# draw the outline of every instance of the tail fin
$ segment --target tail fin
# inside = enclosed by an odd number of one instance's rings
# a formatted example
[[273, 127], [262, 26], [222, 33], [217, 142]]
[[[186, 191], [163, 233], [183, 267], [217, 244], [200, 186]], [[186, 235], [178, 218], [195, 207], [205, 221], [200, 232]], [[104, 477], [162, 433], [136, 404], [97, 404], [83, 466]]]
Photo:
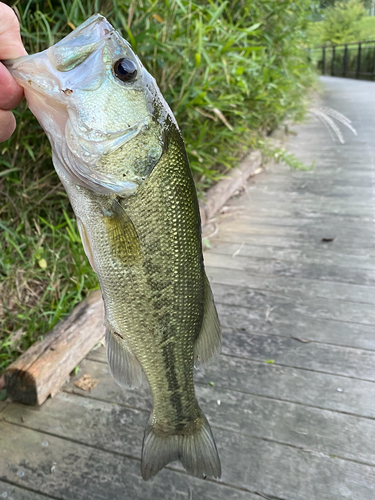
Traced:
[[148, 480], [153, 477], [162, 469], [171, 462], [178, 460], [182, 463], [188, 474], [199, 477], [206, 477], [221, 478], [221, 465], [213, 435], [207, 420], [202, 413], [202, 420], [201, 424], [195, 433], [167, 435], [162, 433], [157, 433], [151, 424], [146, 428], [143, 443], [141, 469], [142, 476], [144, 480]]

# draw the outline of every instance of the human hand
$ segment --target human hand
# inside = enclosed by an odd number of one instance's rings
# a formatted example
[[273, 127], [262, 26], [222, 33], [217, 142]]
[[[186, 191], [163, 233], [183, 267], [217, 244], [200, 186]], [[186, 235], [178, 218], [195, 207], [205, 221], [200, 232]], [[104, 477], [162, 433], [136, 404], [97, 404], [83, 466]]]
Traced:
[[[4, 65], [0, 63], [0, 142], [7, 140], [15, 130], [16, 124], [15, 118], [13, 114], [10, 110], [18, 105], [21, 101], [23, 97], [23, 89], [18, 85]], [[4, 3], [0, 2], [0, 60], [4, 60], [21, 56], [27, 54], [21, 41], [19, 24], [16, 16], [13, 10]]]

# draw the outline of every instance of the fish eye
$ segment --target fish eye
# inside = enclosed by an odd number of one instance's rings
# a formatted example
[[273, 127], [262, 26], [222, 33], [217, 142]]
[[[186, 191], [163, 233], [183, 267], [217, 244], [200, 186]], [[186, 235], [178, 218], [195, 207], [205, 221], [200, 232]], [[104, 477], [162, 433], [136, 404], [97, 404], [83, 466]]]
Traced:
[[136, 77], [137, 73], [136, 65], [132, 60], [123, 58], [117, 61], [114, 65], [114, 72], [116, 77], [123, 81], [131, 81]]

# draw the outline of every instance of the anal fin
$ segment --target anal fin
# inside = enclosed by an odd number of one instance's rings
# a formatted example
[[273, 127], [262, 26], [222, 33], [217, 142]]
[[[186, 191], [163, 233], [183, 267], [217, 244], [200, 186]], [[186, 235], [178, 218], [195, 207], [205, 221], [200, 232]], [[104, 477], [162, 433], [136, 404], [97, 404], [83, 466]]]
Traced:
[[126, 346], [120, 335], [108, 328], [107, 328], [105, 337], [107, 358], [111, 374], [118, 385], [124, 387], [137, 388], [141, 386], [145, 377], [141, 365], [135, 356]]
[[218, 316], [214, 302], [210, 284], [206, 275], [205, 276], [205, 298], [203, 322], [200, 334], [196, 341], [194, 349], [194, 365], [197, 369], [201, 365], [206, 364], [215, 358], [221, 352], [221, 329]]

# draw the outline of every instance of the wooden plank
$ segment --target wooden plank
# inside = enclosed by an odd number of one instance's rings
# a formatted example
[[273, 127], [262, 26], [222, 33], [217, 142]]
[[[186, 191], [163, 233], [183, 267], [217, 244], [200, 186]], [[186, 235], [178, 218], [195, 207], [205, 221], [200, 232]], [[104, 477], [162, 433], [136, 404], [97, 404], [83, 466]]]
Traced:
[[[357, 181], [366, 181], [368, 187], [368, 179], [372, 169], [371, 160], [370, 158], [368, 163], [361, 162], [354, 168], [348, 170], [342, 167], [338, 166], [338, 158], [333, 157], [331, 161], [326, 162], [324, 166], [320, 163], [313, 169], [309, 171], [291, 171], [288, 166], [283, 167], [280, 165], [273, 169], [267, 169], [266, 174], [255, 181], [271, 176], [275, 179], [281, 177], [285, 179], [289, 178], [303, 181], [307, 180], [311, 181], [316, 178], [322, 181], [327, 178], [340, 181], [341, 183], [350, 185], [352, 180]], [[310, 156], [310, 152], [306, 156]]]
[[213, 252], [209, 252], [205, 254], [205, 262], [207, 266], [220, 267], [231, 269], [243, 270], [257, 275], [270, 276], [280, 276], [341, 283], [370, 286], [375, 286], [375, 271], [372, 269], [349, 268], [331, 264], [321, 264], [307, 263], [292, 261], [267, 259], [247, 257], [243, 257], [239, 254], [236, 258], [223, 254], [217, 254]]
[[356, 379], [301, 369], [270, 364], [225, 356], [221, 356], [218, 362], [209, 366], [203, 370], [197, 372], [196, 380], [204, 384], [214, 381], [218, 386], [292, 402], [349, 413], [355, 415], [371, 417], [375, 417], [375, 400], [371, 399], [375, 396], [375, 383], [366, 381], [360, 381]]
[[[242, 330], [249, 334], [256, 333], [270, 333], [287, 337], [292, 337], [305, 339], [318, 342], [327, 343], [349, 347], [353, 347], [374, 350], [374, 326], [346, 323], [316, 318], [312, 321], [308, 316], [294, 312], [288, 315], [288, 310], [282, 311], [277, 309], [271, 310], [273, 306], [265, 307], [263, 311], [257, 312], [245, 307], [235, 307], [218, 303], [217, 306], [221, 323], [224, 328], [229, 328], [235, 330]], [[269, 312], [269, 321], [266, 321]]]
[[318, 282], [313, 280], [273, 276], [258, 276], [250, 272], [239, 269], [228, 269], [224, 267], [218, 267], [206, 265], [206, 271], [212, 285], [218, 284], [242, 287], [260, 291], [268, 291], [272, 293], [285, 295], [285, 297], [300, 297], [301, 300], [307, 300], [314, 297], [349, 303], [360, 304], [375, 304], [375, 288], [370, 286], [355, 285], [344, 283], [326, 282]]
[[[374, 244], [371, 228], [362, 228], [354, 223], [346, 226], [342, 225], [337, 225], [333, 220], [329, 225], [328, 223], [318, 224], [311, 220], [309, 227], [304, 227], [299, 225], [291, 226], [285, 226], [281, 223], [271, 224], [267, 224], [263, 222], [259, 224], [252, 224], [240, 218], [237, 221], [220, 219], [219, 234], [224, 233], [242, 233], [250, 235], [270, 235], [282, 237], [286, 239], [293, 239], [299, 242], [299, 245], [308, 243], [312, 239], [318, 243], [322, 243], [322, 237], [335, 237], [333, 243], [340, 241], [340, 245], [348, 247], [359, 247], [363, 244], [369, 247]], [[336, 249], [336, 244], [331, 246]], [[327, 245], [321, 245], [322, 248]]]
[[371, 269], [375, 260], [375, 252], [369, 252], [364, 255], [350, 255], [340, 252], [338, 247], [339, 243], [332, 245], [335, 241], [323, 243], [317, 248], [312, 251], [309, 247], [305, 248], [301, 245], [300, 249], [274, 246], [265, 246], [253, 245], [245, 242], [241, 242], [234, 240], [227, 234], [221, 234], [212, 242], [210, 242], [210, 251], [219, 254], [228, 255], [234, 258], [238, 255], [244, 257], [281, 260], [299, 262], [309, 264], [320, 264], [331, 265], [361, 269]]
[[[207, 229], [206, 233], [210, 235], [209, 228], [212, 234], [215, 226], [218, 230], [217, 235], [223, 240], [228, 241], [228, 238], [232, 241], [240, 244], [245, 243], [258, 246], [266, 246], [283, 247], [300, 249], [304, 247], [313, 249], [322, 250], [326, 245], [321, 239], [334, 235], [335, 239], [331, 244], [332, 249], [338, 248], [341, 254], [355, 255], [367, 255], [373, 251], [374, 246], [371, 240], [361, 238], [354, 244], [355, 236], [352, 240], [349, 235], [347, 239], [343, 238], [337, 239], [337, 233], [325, 230], [318, 232], [313, 230], [309, 231], [297, 231], [295, 227], [291, 232], [287, 227], [283, 234], [275, 234], [280, 233], [279, 229], [273, 230], [273, 226], [262, 226], [261, 231], [257, 225], [250, 228], [247, 224], [236, 228], [221, 224], [219, 225], [211, 224]], [[236, 221], [236, 226], [240, 223]]]
[[315, 297], [355, 303], [375, 304], [375, 288], [366, 286], [331, 282], [319, 282], [311, 280], [287, 277], [273, 277], [259, 276], [243, 270], [230, 269], [206, 265], [206, 272], [212, 284], [221, 284], [225, 285], [245, 287], [252, 289], [268, 291], [278, 294], [280, 293], [288, 297], [299, 297], [303, 300], [308, 300]]
[[[138, 470], [139, 462], [128, 458], [125, 454], [108, 453], [100, 448], [100, 444], [94, 448], [3, 422], [1, 432], [8, 436], [3, 448], [8, 459], [0, 458], [0, 470], [5, 477], [11, 477], [16, 483], [20, 483], [14, 470], [24, 470], [23, 484], [32, 484], [42, 491], [66, 498], [85, 499], [107, 499], [120, 498], [125, 490], [129, 498], [164, 500], [172, 489], [176, 499], [194, 497], [207, 499], [228, 498], [248, 498], [255, 500], [251, 493], [279, 499], [292, 498], [318, 498], [322, 500], [342, 499], [361, 500], [372, 500], [375, 493], [375, 467], [327, 456], [317, 455], [308, 450], [303, 450], [255, 438], [239, 439], [237, 435], [220, 429], [215, 432], [222, 460], [223, 470], [223, 482], [199, 480], [167, 469], [162, 470], [151, 483], [146, 483], [141, 480]], [[28, 455], [23, 452], [22, 443], [27, 443]], [[54, 473], [50, 473], [50, 463], [56, 463]], [[48, 444], [40, 454], [43, 443]]]
[[[202, 409], [209, 420], [215, 434], [217, 428], [237, 433], [237, 439], [244, 439], [248, 436], [264, 439], [326, 455], [333, 455], [344, 459], [357, 461], [375, 466], [375, 450], [372, 442], [368, 437], [375, 434], [375, 420], [362, 418], [325, 410], [260, 397], [210, 386], [197, 385], [197, 395]], [[17, 404], [10, 405], [2, 417], [5, 421], [74, 441], [139, 458], [140, 454], [144, 427], [148, 421], [149, 411], [106, 402], [68, 393], [60, 393], [52, 400], [48, 400], [41, 411], [35, 408]]]
[[228, 235], [224, 236], [219, 235], [213, 242], [210, 243], [210, 252], [227, 255], [234, 258], [240, 255], [244, 257], [281, 260], [299, 262], [309, 264], [337, 265], [343, 267], [366, 269], [371, 269], [375, 261], [375, 251], [371, 254], [354, 256], [345, 254], [340, 254], [338, 246], [332, 247], [329, 242], [317, 249], [311, 250], [303, 247], [299, 249], [272, 246], [268, 247], [253, 245], [244, 242], [240, 243], [231, 239]]
[[302, 184], [301, 180], [294, 181], [291, 179], [281, 177], [277, 179], [271, 176], [268, 180], [258, 179], [255, 182], [258, 193], [266, 193], [271, 196], [277, 192], [281, 192], [287, 196], [288, 194], [300, 198], [306, 195], [324, 197], [329, 199], [337, 197], [353, 199], [372, 200], [373, 191], [371, 185], [365, 186], [338, 185], [335, 182], [328, 179], [324, 183], [324, 180], [309, 181], [308, 179]]
[[[261, 396], [294, 403], [371, 418], [375, 418], [375, 383], [356, 379], [274, 364], [221, 355], [218, 360], [207, 367], [195, 372], [195, 379], [198, 384], [206, 385], [213, 382], [217, 388]], [[82, 362], [82, 373], [87, 373], [93, 378], [100, 379], [100, 383], [86, 396], [138, 408], [149, 409], [149, 403], [144, 390], [122, 391], [116, 387], [108, 371], [103, 351], [97, 350], [93, 355], [97, 359], [101, 355], [101, 363], [88, 358]], [[74, 386], [74, 381], [78, 379], [74, 376], [70, 383], [64, 387], [65, 391], [82, 395], [87, 393]]]
[[268, 198], [263, 198], [262, 203], [247, 203], [246, 198], [241, 196], [233, 198], [221, 209], [220, 213], [230, 213], [235, 211], [250, 214], [256, 217], [275, 217], [282, 218], [291, 216], [312, 219], [331, 219], [331, 222], [338, 220], [348, 222], [359, 220], [363, 222], [371, 222], [374, 210], [367, 204], [354, 204], [342, 206], [343, 204], [338, 200], [333, 200], [329, 203], [322, 203], [317, 204], [307, 200], [302, 204], [296, 204], [284, 199], [276, 200]]
[[[372, 185], [368, 183], [369, 175], [369, 169], [363, 171], [345, 168], [345, 165], [341, 168], [337, 168], [337, 158], [332, 158], [331, 169], [327, 168], [313, 169], [309, 171], [283, 171], [277, 168], [277, 174], [273, 172], [258, 177], [251, 181], [257, 184], [262, 185], [266, 184], [271, 186], [283, 184], [291, 186], [300, 186], [302, 190], [306, 189], [308, 190], [312, 187], [324, 185], [330, 187], [334, 186], [341, 187], [370, 189]], [[369, 163], [371, 164], [371, 158]]]
[[326, 197], [327, 194], [335, 196], [337, 192], [344, 196], [347, 192], [350, 195], [356, 195], [360, 198], [362, 192], [365, 197], [371, 195], [372, 186], [368, 183], [369, 172], [366, 176], [359, 177], [348, 172], [342, 172], [335, 175], [331, 171], [331, 175], [319, 175], [319, 172], [315, 175], [292, 173], [292, 174], [261, 176], [253, 180], [257, 187], [266, 187], [267, 190], [282, 189], [289, 191], [297, 190], [301, 193], [317, 193]]
[[[266, 291], [253, 290], [245, 286], [231, 286], [214, 283], [212, 287], [214, 292], [215, 302], [235, 306], [246, 307], [259, 313], [259, 319], [265, 320], [266, 315], [271, 323], [275, 316], [287, 316], [291, 326], [295, 320], [295, 316], [307, 316], [313, 319], [322, 319], [367, 325], [375, 325], [375, 311], [372, 304], [361, 304], [336, 300], [311, 297], [307, 298], [301, 295], [291, 297]], [[272, 314], [266, 312], [272, 309]]]
[[[331, 192], [336, 187], [341, 190], [347, 190], [351, 196], [363, 189], [366, 195], [370, 193], [371, 185], [369, 182], [370, 170], [354, 171], [350, 172], [343, 170], [338, 172], [336, 168], [318, 170], [312, 174], [292, 174], [291, 176], [286, 173], [273, 174], [267, 177], [257, 178], [254, 181], [259, 185], [268, 185], [268, 179], [270, 182], [270, 188], [272, 189], [276, 186], [284, 186], [291, 191], [298, 190], [302, 193], [315, 193], [320, 192], [325, 196], [324, 187], [328, 188]], [[359, 195], [358, 202], [362, 201]]]
[[101, 338], [104, 334], [103, 319], [103, 308], [100, 291], [93, 293], [73, 310], [69, 317], [57, 325], [52, 332], [41, 341], [36, 343], [11, 365], [5, 372], [5, 380], [8, 395], [14, 400], [28, 404], [42, 404], [49, 395], [54, 396], [74, 368]]
[[[328, 204], [336, 202], [336, 198], [340, 199], [343, 193], [336, 193], [336, 197], [332, 196], [324, 195], [320, 193], [301, 193], [297, 191], [286, 191], [283, 189], [276, 189], [276, 187], [272, 190], [262, 189], [250, 184], [246, 189], [245, 194], [251, 197], [251, 202], [255, 204], [260, 203], [264, 200], [275, 200], [276, 202], [287, 201], [290, 203], [299, 204], [304, 204], [305, 200], [310, 204], [315, 204], [317, 208], [322, 204]], [[365, 197], [365, 195], [361, 198], [358, 193], [350, 195], [347, 192], [344, 197], [349, 206], [352, 204], [367, 207], [371, 202], [371, 197], [369, 191]]]
[[0, 498], [10, 500], [44, 500], [52, 498], [57, 498], [51, 496], [42, 494], [13, 485], [0, 480]]
[[[370, 217], [374, 215], [372, 210], [367, 210], [368, 222], [364, 222], [364, 216], [358, 217], [351, 219], [347, 217], [334, 217], [331, 215], [323, 215], [312, 217], [306, 217], [295, 215], [292, 209], [289, 210], [289, 215], [280, 217], [262, 213], [254, 214], [249, 207], [249, 211], [233, 207], [233, 209], [228, 209], [220, 214], [220, 222], [224, 229], [228, 225], [232, 226], [233, 222], [243, 224], [250, 228], [251, 232], [255, 231], [265, 233], [266, 229], [277, 234], [281, 231], [286, 232], [295, 232], [302, 233], [311, 231], [317, 233], [321, 231], [326, 232], [328, 228], [332, 234], [340, 237], [343, 241], [350, 236], [361, 239], [371, 239], [374, 225]], [[327, 248], [327, 245], [322, 246]], [[275, 225], [275, 231], [273, 231]], [[350, 243], [356, 243], [355, 241]]]
[[[169, 497], [178, 500], [188, 500], [193, 499], [216, 500], [221, 497], [230, 500], [264, 500], [260, 496], [247, 491], [241, 491], [236, 484], [234, 489], [218, 482], [200, 480], [165, 468], [151, 482], [144, 482], [140, 475], [140, 462], [126, 456], [126, 451], [118, 454], [108, 453], [97, 446], [90, 447], [0, 421], [0, 443], [3, 452], [0, 456], [0, 476], [18, 486], [28, 487], [63, 500], [110, 500], [126, 498], [144, 500], [164, 500]], [[363, 486], [359, 488], [359, 492], [366, 492], [368, 471], [365, 466], [356, 466], [353, 471], [355, 475], [361, 472], [365, 475]], [[353, 487], [357, 480], [351, 481]], [[362, 500], [368, 500], [364, 496]]]
[[262, 361], [272, 360], [278, 365], [300, 368], [349, 377], [375, 382], [375, 351], [369, 351], [309, 342], [305, 342], [290, 338], [271, 335], [260, 335], [254, 334], [250, 335], [246, 332], [236, 331], [223, 331], [223, 354], [246, 359], [256, 359]]

